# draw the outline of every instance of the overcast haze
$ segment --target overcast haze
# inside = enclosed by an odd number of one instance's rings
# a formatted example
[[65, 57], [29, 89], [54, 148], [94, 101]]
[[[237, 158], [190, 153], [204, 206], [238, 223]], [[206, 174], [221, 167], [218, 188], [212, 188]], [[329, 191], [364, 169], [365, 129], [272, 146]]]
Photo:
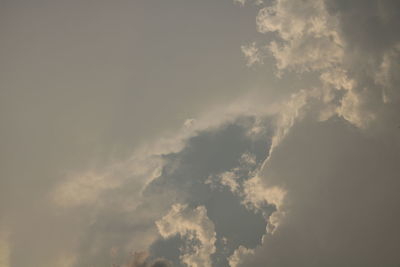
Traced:
[[400, 78], [400, 2], [396, 0], [129, 0], [98, 1], [34, 0], [0, 0], [0, 267], [101, 267], [105, 266], [130, 267], [190, 266], [195, 267], [292, 267], [352, 267], [399, 266], [400, 214]]

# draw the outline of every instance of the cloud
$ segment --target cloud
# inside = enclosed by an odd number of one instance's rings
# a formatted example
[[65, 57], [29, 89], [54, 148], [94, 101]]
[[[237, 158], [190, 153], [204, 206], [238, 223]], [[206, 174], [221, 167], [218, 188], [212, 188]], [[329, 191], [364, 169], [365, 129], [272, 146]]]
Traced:
[[115, 188], [120, 186], [120, 182], [102, 175], [98, 175], [89, 172], [84, 174], [75, 176], [70, 178], [68, 182], [59, 187], [54, 194], [55, 201], [60, 205], [65, 206], [75, 206], [93, 204], [95, 203], [102, 191]]
[[269, 45], [269, 49], [276, 60], [277, 68], [281, 70], [289, 68], [293, 70], [300, 71], [318, 70], [330, 67], [335, 64], [340, 63], [343, 56], [342, 43], [335, 29], [337, 23], [335, 19], [328, 16], [323, 1], [301, 1], [303, 2], [281, 0], [270, 6], [262, 8], [257, 17], [257, 25], [259, 32], [263, 33], [274, 32], [278, 34], [282, 41], [272, 41]]
[[233, 172], [228, 172], [230, 171], [222, 173], [219, 177], [220, 177], [220, 182], [221, 184], [226, 186], [229, 187], [232, 192], [234, 192], [238, 189], [238, 185], [236, 181], [237, 178]]
[[[247, 0], [233, 0], [233, 2], [242, 6], [243, 6], [248, 2], [250, 1]], [[255, 0], [252, 2], [256, 5], [262, 5], [263, 3], [263, 1], [261, 0]]]
[[139, 200], [142, 188], [143, 188], [156, 177], [158, 177], [162, 163], [160, 158], [155, 155], [150, 155], [143, 153], [139, 150], [129, 159], [111, 164], [105, 168], [98, 170], [90, 170], [80, 173], [70, 174], [63, 183], [61, 183], [56, 187], [51, 196], [57, 204], [63, 207], [69, 207], [99, 204], [101, 194], [108, 191], [117, 189], [129, 181], [135, 183], [136, 191], [131, 195], [136, 196], [136, 200], [130, 202], [132, 206], [136, 205]]
[[254, 250], [248, 249], [247, 248], [243, 246], [239, 246], [239, 248], [235, 250], [233, 254], [228, 258], [230, 267], [236, 267], [240, 265], [243, 261], [243, 259], [247, 256], [253, 255], [254, 254]]
[[[400, 139], [391, 125], [398, 114], [400, 55], [399, 38], [394, 29], [399, 16], [393, 9], [398, 5], [392, 1], [369, 2], [325, 1], [299, 1], [277, 0], [261, 6], [256, 20], [258, 31], [269, 38], [267, 44], [252, 42], [241, 47], [249, 66], [256, 64], [267, 64], [267, 52], [273, 56], [277, 76], [283, 79], [292, 73], [301, 77], [313, 74], [317, 79], [310, 79], [306, 86], [293, 85], [280, 99], [265, 107], [263, 101], [250, 101], [211, 111], [198, 118], [186, 120], [182, 128], [169, 137], [164, 138], [135, 152], [132, 158], [99, 170], [91, 170], [78, 175], [73, 175], [55, 189], [53, 199], [61, 207], [73, 209], [90, 208], [91, 217], [79, 246], [76, 266], [106, 261], [104, 254], [114, 246], [123, 252], [115, 256], [117, 261], [124, 262], [122, 256], [132, 250], [144, 249], [148, 251], [134, 255], [131, 266], [258, 266], [376, 266], [380, 264], [390, 266], [398, 262], [396, 246], [398, 238], [397, 193], [399, 186], [396, 178], [400, 172], [395, 159], [399, 158]], [[151, 261], [159, 257], [167, 259]], [[247, 1], [236, 1], [243, 5]]]
[[208, 267], [212, 266], [211, 260], [210, 256], [216, 251], [215, 245], [216, 239], [216, 235], [212, 221], [207, 216], [207, 212], [204, 206], [199, 206], [191, 210], [187, 205], [174, 204], [169, 212], [160, 220], [156, 222], [157, 227], [160, 233], [163, 238], [168, 238], [177, 234], [178, 234], [185, 238], [186, 243], [184, 247], [181, 248], [182, 252], [181, 259], [182, 263], [189, 265], [187, 266], [199, 267], [201, 266]]
[[[187, 206], [174, 206], [175, 202], [192, 207], [204, 207], [208, 217], [215, 227], [215, 251], [210, 254], [211, 248], [207, 254], [213, 264], [227, 262], [227, 257], [241, 244], [254, 247], [260, 243], [267, 223], [265, 218], [253, 210], [246, 207], [242, 201], [243, 184], [266, 158], [267, 153], [265, 149], [268, 143], [268, 132], [249, 135], [249, 129], [263, 125], [270, 120], [264, 118], [264, 123], [260, 124], [260, 118], [246, 117], [239, 117], [216, 128], [207, 129], [188, 139], [183, 149], [179, 152], [164, 155], [165, 164], [161, 176], [152, 182], [145, 191], [145, 195], [165, 195], [164, 203], [169, 203], [175, 208], [175, 212], [170, 211], [165, 213], [173, 214], [180, 219], [181, 213], [187, 214], [181, 210], [186, 210]], [[176, 251], [181, 247], [187, 247], [188, 241], [184, 238], [174, 239], [173, 233], [184, 234], [176, 229], [170, 235], [163, 233], [164, 239], [157, 241], [151, 246], [153, 252], [169, 259], [175, 259], [174, 265], [185, 259], [181, 254], [176, 260]], [[272, 211], [272, 207], [265, 204], [264, 208], [266, 214]], [[251, 225], [252, 231], [247, 231]], [[169, 254], [163, 254], [170, 250]], [[176, 247], [175, 251], [170, 249]]]
[[[399, 13], [394, 11], [398, 4], [392, 1], [370, 1], [366, 3], [358, 0], [348, 4], [344, 1], [297, 1], [277, 0], [260, 9], [257, 19], [257, 27], [259, 32], [266, 34], [275, 34], [279, 37], [268, 43], [269, 50], [275, 60], [279, 76], [286, 72], [294, 72], [299, 73], [314, 72], [321, 76], [321, 84], [315, 84], [314, 87], [320, 87], [325, 110], [321, 110], [321, 118], [329, 118], [329, 116], [338, 115], [360, 128], [364, 128], [371, 125], [382, 108], [392, 99], [398, 99], [398, 90], [391, 89], [396, 80], [393, 76], [387, 80], [388, 65], [393, 70], [397, 69], [389, 58], [395, 59], [400, 39], [393, 29], [399, 20]], [[251, 47], [251, 51], [261, 51], [256, 47]], [[375, 80], [369, 77], [374, 76]], [[257, 53], [248, 53], [252, 55]]]
[[[225, 115], [217, 120], [209, 120], [207, 125], [203, 118], [192, 119], [181, 128], [171, 140], [163, 139], [158, 145], [148, 146], [135, 152], [129, 159], [111, 164], [102, 168], [73, 175], [57, 186], [51, 196], [54, 204], [73, 215], [82, 218], [83, 229], [77, 244], [73, 266], [96, 265], [106, 262], [122, 265], [130, 251], [148, 250], [149, 259], [160, 258], [168, 259], [175, 266], [180, 266], [185, 263], [194, 266], [209, 266], [217, 264], [228, 264], [228, 257], [241, 245], [251, 249], [261, 244], [261, 239], [265, 231], [269, 216], [275, 209], [276, 202], [269, 198], [256, 209], [244, 202], [244, 183], [253, 177], [268, 155], [268, 150], [274, 132], [273, 128], [275, 116], [269, 112], [253, 114], [246, 112], [234, 112], [229, 116]], [[212, 185], [205, 182], [212, 176]]]
[[286, 193], [281, 187], [273, 186], [268, 186], [262, 183], [260, 177], [256, 176], [244, 182], [244, 198], [243, 202], [252, 209], [263, 211], [263, 207], [266, 205], [274, 205], [275, 211], [270, 214], [263, 214], [267, 221], [268, 221], [267, 230], [268, 233], [273, 233], [279, 225], [280, 222], [284, 214], [282, 210], [283, 203]]
[[158, 259], [154, 260], [151, 264], [150, 267], [172, 267], [172, 265], [168, 260], [162, 259]]
[[291, 96], [281, 107], [268, 156], [257, 175], [246, 181], [247, 196], [253, 206], [263, 201], [274, 204], [277, 210], [269, 216], [267, 230], [262, 240], [263, 245], [248, 251], [246, 247], [235, 250], [230, 259], [234, 266], [373, 266], [381, 265], [394, 266], [398, 261], [395, 251], [399, 232], [396, 227], [400, 218], [396, 212], [399, 201], [396, 192], [400, 185], [396, 178], [400, 170], [395, 162], [400, 152], [400, 138], [392, 123], [399, 120], [393, 115], [399, 112], [399, 91], [398, 66], [400, 35], [393, 30], [399, 22], [398, 1], [296, 1], [276, 0], [261, 8], [257, 18], [257, 29], [274, 40], [267, 44], [275, 62], [279, 77], [292, 73], [302, 76], [312, 73], [320, 76], [318, 81], [308, 84], [308, 88], [294, 87]]
[[[284, 207], [286, 192], [283, 186], [264, 184], [258, 174], [267, 163], [275, 148], [279, 146], [295, 124], [302, 120], [305, 106], [314, 97], [311, 91], [302, 91], [290, 97], [290, 101], [277, 105], [278, 114], [274, 114], [269, 111], [256, 113], [237, 112], [206, 124], [202, 118], [192, 119], [170, 140], [162, 140], [161, 144], [150, 149], [141, 150], [128, 160], [113, 164], [105, 168], [103, 174], [99, 170], [93, 186], [86, 186], [95, 192], [83, 201], [76, 201], [75, 197], [55, 199], [57, 204], [70, 209], [82, 209], [90, 214], [91, 219], [79, 243], [75, 266], [110, 261], [107, 256], [110, 250], [119, 252], [113, 254], [113, 262], [123, 262], [123, 256], [134, 250], [146, 249], [152, 258], [161, 257], [168, 259], [176, 266], [183, 264], [194, 266], [226, 265], [234, 256], [238, 259], [241, 245], [251, 251], [262, 244], [264, 235], [276, 233], [285, 214]], [[85, 180], [83, 174], [63, 183], [54, 191], [60, 195], [68, 186], [75, 185], [77, 195], [84, 195], [86, 189], [80, 183], [91, 183], [92, 179]], [[106, 181], [116, 182], [110, 185]]]
[[[397, 246], [399, 237], [398, 194], [398, 165], [400, 138], [398, 133], [400, 50], [397, 28], [399, 18], [397, 1], [373, 1], [311, 0], [299, 1], [277, 0], [260, 4], [256, 22], [257, 29], [267, 40], [264, 45], [259, 39], [241, 47], [249, 65], [275, 66], [277, 78], [267, 77], [271, 82], [267, 98], [263, 93], [240, 99], [228, 106], [212, 109], [184, 121], [182, 127], [136, 148], [130, 157], [65, 175], [64, 179], [54, 184], [52, 192], [47, 195], [49, 210], [55, 211], [53, 220], [71, 228], [67, 233], [74, 233], [75, 239], [62, 247], [39, 254], [52, 254], [50, 262], [73, 266], [96, 266], [113, 263], [122, 267], [178, 266], [328, 266], [391, 266], [398, 263]], [[6, 265], [22, 263], [10, 249], [9, 236], [0, 235], [0, 262]], [[58, 229], [43, 229], [37, 221], [34, 230], [57, 238]], [[23, 231], [19, 240], [36, 240], [25, 236]], [[249, 1], [234, 1], [242, 5]], [[127, 262], [126, 255], [132, 255]]]
[[273, 235], [266, 234], [263, 240], [264, 244], [255, 250], [254, 257], [247, 257], [240, 266], [351, 266], [374, 266], [378, 265], [393, 266], [397, 263], [396, 244], [399, 234], [397, 227], [400, 217], [396, 211], [399, 198], [396, 192], [400, 185], [396, 178], [400, 170], [395, 161], [400, 156], [398, 147], [390, 147], [385, 141], [365, 136], [343, 120], [330, 120], [322, 123], [309, 120], [296, 126], [275, 151], [268, 164], [261, 174], [262, 182], [281, 187], [288, 191], [283, 204], [285, 215]]
[[243, 6], [245, 4], [246, 0], [234, 0], [234, 3], [237, 3]]
[[260, 50], [261, 49], [257, 47], [255, 42], [254, 42], [247, 45], [243, 45], [241, 46], [241, 50], [245, 57], [247, 61], [247, 66], [249, 66], [249, 67], [255, 64], [262, 64], [264, 55], [263, 54]]
[[137, 251], [136, 253], [135, 251], [132, 257], [131, 262], [127, 265], [130, 267], [144, 267], [147, 265], [146, 261], [149, 256], [149, 254], [145, 251]]
[[[145, 251], [138, 251], [134, 252], [128, 264], [124, 264], [120, 267], [172, 267], [172, 263], [165, 259], [159, 259], [149, 260], [149, 253]], [[113, 267], [115, 266], [114, 264]]]
[[9, 237], [9, 233], [1, 229], [0, 230], [0, 266], [3, 267], [10, 267], [10, 250]]

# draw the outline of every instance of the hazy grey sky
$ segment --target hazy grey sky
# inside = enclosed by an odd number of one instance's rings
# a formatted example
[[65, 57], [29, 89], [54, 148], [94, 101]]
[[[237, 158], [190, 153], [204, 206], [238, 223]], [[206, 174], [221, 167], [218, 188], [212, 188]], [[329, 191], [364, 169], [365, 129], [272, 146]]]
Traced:
[[0, 0], [0, 267], [52, 266], [85, 267], [120, 266], [128, 267], [151, 266], [236, 267], [255, 266], [288, 267], [292, 266], [317, 267], [395, 266], [399, 265], [400, 183], [400, 94], [399, 90], [400, 52], [400, 2], [396, 0], [276, 0], [272, 1], [240, 0], [116, 0], [112, 1], [20, 0]]

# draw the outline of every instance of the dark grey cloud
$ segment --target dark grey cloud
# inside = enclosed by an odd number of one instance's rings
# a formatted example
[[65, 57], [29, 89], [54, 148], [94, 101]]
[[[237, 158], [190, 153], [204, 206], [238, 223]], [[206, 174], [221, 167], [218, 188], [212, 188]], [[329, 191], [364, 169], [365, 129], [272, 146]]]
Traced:
[[[136, 251], [138, 252], [134, 252], [131, 258], [127, 264], [120, 265], [120, 267], [173, 267], [173, 266], [171, 262], [165, 259], [161, 258], [153, 259], [149, 259], [149, 255], [147, 252], [143, 251]], [[117, 265], [113, 263], [113, 267], [117, 267]]]
[[[277, 35], [276, 41], [269, 44], [267, 53], [272, 53], [281, 76], [290, 71], [302, 74], [309, 72], [320, 75], [320, 82], [311, 83], [303, 92], [309, 96], [304, 111], [271, 154], [259, 175], [265, 186], [276, 186], [285, 190], [284, 216], [275, 232], [264, 236], [262, 246], [252, 251], [237, 250], [237, 257], [231, 262], [237, 266], [395, 266], [400, 262], [396, 252], [399, 233], [397, 227], [400, 219], [397, 192], [400, 186], [397, 178], [400, 170], [396, 162], [400, 155], [400, 135], [397, 127], [400, 102], [399, 78], [393, 74], [398, 72], [400, 36], [396, 29], [399, 22], [400, 9], [397, 1], [289, 1], [281, 0], [268, 3], [260, 12], [257, 18], [259, 31], [268, 35]], [[294, 88], [296, 96], [301, 88]]]
[[[112, 173], [109, 179], [121, 179], [117, 186], [104, 187], [96, 195], [96, 199], [101, 199], [101, 203], [81, 207], [72, 211], [78, 214], [85, 212], [91, 213], [92, 221], [80, 236], [75, 266], [84, 266], [88, 265], [105, 266], [111, 262], [121, 264], [132, 249], [137, 250], [148, 250], [150, 258], [163, 257], [176, 266], [183, 266], [182, 255], [195, 253], [195, 248], [203, 246], [204, 239], [193, 239], [190, 233], [198, 230], [182, 230], [166, 237], [159, 233], [156, 222], [162, 222], [164, 216], [170, 213], [170, 208], [179, 203], [181, 210], [165, 222], [184, 226], [191, 220], [200, 225], [202, 219], [205, 227], [211, 224], [215, 233], [215, 242], [211, 242], [210, 255], [206, 255], [215, 266], [227, 266], [229, 256], [240, 246], [255, 248], [261, 244], [261, 239], [266, 230], [268, 216], [276, 210], [273, 204], [265, 202], [259, 210], [251, 209], [245, 205], [243, 192], [245, 182], [252, 177], [267, 157], [273, 133], [274, 116], [239, 116], [221, 124], [196, 131], [183, 141], [183, 146], [178, 151], [150, 156], [160, 159], [162, 166], [157, 177], [145, 186], [137, 206], [129, 209], [122, 208], [127, 203], [138, 200], [130, 195], [138, 193], [138, 176], [126, 174], [123, 166], [115, 167], [120, 170]], [[236, 191], [219, 180], [225, 172], [232, 172], [238, 187]], [[198, 207], [204, 207], [205, 215], [200, 215]], [[200, 218], [192, 219], [193, 216], [205, 216]], [[128, 175], [123, 179], [117, 175]], [[104, 183], [101, 178], [97, 183]], [[121, 166], [130, 165], [130, 163], [125, 163]]]
[[287, 137], [274, 152], [274, 156], [270, 158], [269, 165], [263, 172], [263, 181], [271, 184], [283, 186], [287, 191], [287, 214], [280, 227], [274, 234], [266, 236], [262, 247], [257, 249], [254, 257], [250, 257], [241, 266], [397, 266], [399, 259], [397, 251], [400, 234], [397, 227], [400, 221], [400, 214], [398, 210], [400, 183], [398, 177], [400, 170], [397, 161], [400, 155], [399, 148], [375, 137], [368, 137], [342, 119], [336, 118], [320, 123], [308, 121], [295, 126]]
[[162, 259], [158, 259], [154, 261], [150, 266], [151, 267], [172, 267], [172, 265], [169, 261]]
[[[268, 130], [267, 119], [265, 133], [254, 138], [248, 135], [255, 122], [255, 117], [239, 118], [234, 122], [222, 126], [216, 130], [209, 130], [202, 132], [188, 140], [184, 148], [178, 153], [163, 155], [166, 162], [161, 176], [155, 180], [146, 188], [145, 195], [163, 194], [170, 195], [172, 190], [175, 199], [164, 200], [170, 202], [187, 203], [194, 208], [203, 204], [207, 211], [207, 216], [214, 224], [216, 235], [216, 252], [212, 255], [212, 260], [216, 266], [226, 266], [228, 258], [241, 244], [252, 248], [260, 244], [267, 223], [264, 217], [260, 214], [247, 209], [243, 204], [241, 198], [235, 194], [227, 187], [214, 188], [206, 182], [209, 177], [228, 171], [240, 166], [240, 160], [243, 154], [247, 153], [255, 155], [256, 162], [252, 169], [243, 172], [238, 179], [240, 184], [251, 177], [250, 173], [266, 159], [268, 150], [270, 136], [272, 129]], [[176, 236], [168, 240], [157, 240], [150, 249], [154, 253], [172, 260], [179, 267], [178, 249], [186, 241], [184, 236]], [[273, 206], [266, 205], [266, 210], [270, 213], [274, 210]]]
[[400, 5], [398, 1], [392, 0], [385, 0], [381, 1], [371, 0], [364, 1], [358, 0], [354, 1], [334, 0], [327, 0], [325, 3], [329, 12], [333, 15], [339, 17], [340, 25], [340, 29], [346, 39], [346, 43], [352, 51], [362, 50], [372, 56], [378, 56], [382, 57], [384, 52], [389, 49], [399, 41], [400, 37], [397, 30], [397, 26], [400, 22]]

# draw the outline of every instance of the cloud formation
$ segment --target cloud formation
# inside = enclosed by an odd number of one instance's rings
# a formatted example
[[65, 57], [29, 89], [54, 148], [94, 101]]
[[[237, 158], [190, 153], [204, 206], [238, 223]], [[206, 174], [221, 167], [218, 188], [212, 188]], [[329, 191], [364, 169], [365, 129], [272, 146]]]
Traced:
[[385, 104], [400, 97], [396, 89], [396, 78], [385, 73], [399, 70], [396, 65], [388, 62], [395, 62], [398, 57], [399, 36], [391, 28], [398, 23], [397, 4], [392, 1], [354, 1], [350, 3], [343, 1], [298, 1], [277, 0], [260, 9], [257, 19], [257, 28], [260, 33], [269, 34], [275, 33], [279, 37], [268, 43], [267, 49], [252, 47], [251, 51], [257, 51], [258, 54], [245, 51], [250, 61], [255, 62], [261, 60], [260, 51], [271, 53], [276, 63], [276, 67], [280, 76], [285, 72], [295, 72], [299, 73], [314, 72], [320, 75], [321, 83], [314, 85], [320, 87], [320, 97], [324, 108], [321, 112], [321, 116], [325, 119], [333, 115], [339, 115], [358, 127], [366, 127], [375, 120], [380, 110], [385, 109]]
[[305, 97], [300, 109], [301, 113], [293, 123], [289, 123], [276, 146], [272, 145], [270, 154], [259, 174], [259, 181], [270, 187], [276, 186], [286, 192], [282, 208], [285, 216], [280, 216], [278, 229], [271, 234], [268, 230], [263, 239], [263, 245], [250, 251], [244, 248], [238, 249], [231, 258], [233, 265], [238, 266], [374, 266], [380, 265], [395, 266], [399, 259], [395, 252], [399, 232], [396, 228], [400, 217], [396, 209], [400, 200], [395, 193], [400, 187], [397, 177], [400, 170], [394, 163], [399, 156], [399, 135], [396, 126], [398, 119], [392, 115], [399, 112], [399, 80], [389, 73], [398, 72], [398, 48], [400, 36], [391, 29], [398, 23], [400, 10], [394, 1], [294, 1], [276, 0], [261, 9], [257, 17], [258, 31], [265, 34], [275, 34], [279, 37], [270, 42], [264, 53], [271, 53], [275, 60], [279, 76], [283, 77], [292, 71], [301, 75], [312, 73], [319, 75], [319, 82], [310, 84], [308, 89], [295, 88], [292, 97], [302, 92]]
[[[137, 251], [135, 252], [134, 252], [130, 260], [129, 259], [129, 263], [121, 265], [120, 267], [172, 267], [172, 266], [171, 262], [165, 259], [160, 259], [162, 258], [151, 260], [149, 260], [149, 253], [145, 251]], [[113, 267], [117, 267], [117, 265], [113, 264]]]
[[[239, 98], [229, 105], [213, 98], [219, 105], [213, 108], [207, 101], [193, 114], [179, 111], [174, 120], [183, 122], [181, 127], [169, 126], [172, 130], [149, 137], [123, 156], [67, 171], [62, 178], [50, 182], [38, 193], [40, 201], [29, 200], [32, 204], [12, 220], [0, 221], [0, 265], [20, 267], [30, 261], [35, 265], [76, 267], [87, 266], [155, 267], [208, 267], [287, 266], [314, 267], [395, 266], [399, 263], [398, 248], [400, 216], [399, 211], [400, 136], [399, 132], [400, 96], [399, 90], [400, 52], [400, 36], [397, 29], [400, 24], [399, 1], [292, 0], [256, 1], [234, 0], [239, 5], [257, 12], [253, 33], [243, 36], [243, 43], [230, 44], [240, 56], [240, 48], [250, 68], [242, 68], [249, 93], [238, 95], [229, 91], [234, 86], [226, 84], [214, 85], [228, 88], [221, 98]], [[203, 74], [199, 63], [191, 58], [191, 45], [185, 45], [179, 51], [155, 54], [168, 65], [156, 72], [150, 70], [161, 64], [149, 64], [145, 72], [153, 79], [164, 77], [162, 85], [183, 76], [196, 88], [190, 74], [180, 71], [188, 66]], [[204, 100], [184, 94], [191, 91], [186, 88], [175, 95], [171, 91], [160, 89], [143, 104], [158, 114], [157, 108], [168, 94], [178, 103], [194, 98], [187, 106]], [[199, 51], [217, 50], [215, 39], [197, 40]], [[137, 129], [151, 121], [143, 108], [134, 108], [145, 123], [131, 126]], [[206, 65], [221, 59], [217, 52], [211, 56], [200, 54]], [[167, 45], [170, 37], [162, 30], [161, 42], [150, 43], [151, 51], [156, 44]], [[161, 25], [183, 9], [179, 1], [175, 11], [170, 10]], [[173, 75], [167, 71], [179, 64], [183, 66]], [[46, 236], [47, 242], [39, 245], [37, 236]], [[153, 40], [154, 36], [145, 32], [141, 38]], [[209, 74], [203, 80], [213, 79], [221, 74]], [[147, 89], [154, 85], [149, 82], [142, 86]], [[248, 40], [258, 30], [255, 41]], [[201, 5], [207, 1], [188, 4]]]
[[243, 45], [241, 46], [241, 50], [245, 57], [247, 61], [247, 66], [249, 66], [249, 67], [255, 64], [262, 64], [263, 62], [263, 57], [264, 57], [259, 48], [257, 47], [255, 42], [253, 42], [247, 45]]
[[[100, 264], [107, 261], [124, 262], [124, 255], [128, 255], [130, 251], [148, 250], [150, 254], [137, 252], [129, 263], [134, 266], [150, 263], [147, 259], [161, 257], [170, 260], [174, 266], [211, 266], [228, 264], [229, 257], [242, 245], [252, 249], [261, 244], [261, 240], [267, 225], [277, 227], [277, 220], [271, 220], [280, 209], [283, 193], [277, 188], [265, 189], [261, 183], [255, 185], [255, 176], [268, 155], [268, 150], [274, 134], [273, 126], [276, 115], [262, 112], [258, 114], [249, 115], [239, 112], [226, 117], [216, 124], [210, 123], [202, 125], [201, 119], [183, 124], [182, 133], [153, 150], [146, 149], [148, 158], [140, 161], [138, 157], [112, 165], [97, 173], [96, 179], [86, 179], [84, 175], [77, 175], [56, 187], [53, 193], [55, 204], [72, 212], [88, 211], [92, 218], [92, 222], [81, 236], [79, 251], [74, 266], [86, 264]], [[76, 189], [67, 191], [72, 186]], [[143, 158], [146, 154], [139, 154]]]
[[180, 257], [181, 261], [189, 266], [198, 267], [202, 266], [207, 267], [211, 267], [212, 265], [210, 256], [215, 253], [216, 249], [215, 247], [216, 235], [212, 221], [207, 216], [207, 209], [203, 206], [199, 206], [191, 210], [188, 206], [179, 204], [174, 204], [169, 212], [160, 220], [156, 222], [159, 232], [163, 238], [168, 238], [178, 234], [184, 238], [186, 244], [181, 248], [182, 254]]

